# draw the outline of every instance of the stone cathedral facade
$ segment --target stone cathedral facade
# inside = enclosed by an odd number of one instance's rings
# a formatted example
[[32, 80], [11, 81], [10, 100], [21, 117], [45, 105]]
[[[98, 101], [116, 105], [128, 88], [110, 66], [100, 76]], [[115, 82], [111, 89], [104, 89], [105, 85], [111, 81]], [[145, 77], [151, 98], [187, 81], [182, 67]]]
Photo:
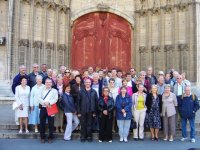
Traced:
[[[125, 60], [122, 57], [122, 61], [129, 61], [127, 65], [133, 66], [138, 70], [142, 70], [151, 64], [155, 71], [162, 70], [166, 71], [173, 68], [181, 72], [186, 72], [187, 78], [196, 84], [200, 83], [200, 0], [0, 0], [0, 80], [11, 80], [18, 71], [18, 66], [23, 64], [27, 66], [27, 72], [31, 71], [31, 64], [36, 63], [40, 64], [45, 63], [50, 67], [58, 69], [62, 64], [70, 68], [76, 60], [76, 54], [80, 52], [86, 65], [87, 63], [84, 59], [91, 63], [89, 56], [93, 57], [98, 54], [99, 57], [101, 54], [95, 51], [98, 45], [95, 39], [100, 40], [101, 46], [104, 38], [104, 34], [101, 35], [102, 39], [98, 39], [99, 32], [95, 29], [102, 29], [106, 26], [110, 33], [105, 32], [105, 44], [106, 54], [112, 51], [112, 55], [117, 55], [108, 61], [110, 64], [123, 65], [120, 56], [124, 56]], [[102, 55], [102, 60], [96, 63], [98, 65], [107, 62]], [[83, 51], [75, 48], [77, 47], [86, 47]], [[89, 26], [88, 28], [83, 30], [85, 26]], [[122, 45], [126, 42], [125, 46]], [[115, 45], [118, 45], [116, 49]]]

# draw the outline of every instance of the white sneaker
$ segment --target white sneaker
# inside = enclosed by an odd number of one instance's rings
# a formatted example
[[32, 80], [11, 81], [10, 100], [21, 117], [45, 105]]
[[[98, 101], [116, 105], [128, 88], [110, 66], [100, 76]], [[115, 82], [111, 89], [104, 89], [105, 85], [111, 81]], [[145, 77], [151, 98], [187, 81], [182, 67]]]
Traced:
[[195, 143], [195, 139], [191, 139], [191, 142], [194, 143]]
[[109, 140], [111, 141], [107, 141], [110, 143], [112, 143], [112, 140]]
[[26, 133], [29, 133], [29, 130], [26, 130]]
[[120, 142], [123, 142], [123, 138], [120, 138]]
[[183, 142], [187, 140], [187, 138], [182, 137], [180, 140]]
[[99, 139], [99, 143], [102, 143], [101, 139], [100, 141]]
[[35, 129], [35, 133], [38, 133], [39, 132], [38, 129]]
[[128, 142], [127, 137], [124, 137], [124, 142]]
[[19, 130], [20, 135], [22, 132], [22, 130]]

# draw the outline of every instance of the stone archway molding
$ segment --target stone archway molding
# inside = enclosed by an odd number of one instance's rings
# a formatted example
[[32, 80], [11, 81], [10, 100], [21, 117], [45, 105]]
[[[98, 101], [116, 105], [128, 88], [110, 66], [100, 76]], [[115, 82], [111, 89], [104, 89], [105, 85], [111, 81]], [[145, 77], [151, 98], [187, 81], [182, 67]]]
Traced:
[[135, 24], [135, 19], [134, 17], [127, 14], [117, 9], [113, 8], [113, 7], [103, 3], [100, 3], [95, 6], [86, 7], [81, 10], [82, 11], [77, 11], [72, 14], [71, 20], [70, 22], [71, 26], [73, 26], [73, 22], [80, 17], [84, 15], [89, 13], [101, 11], [102, 12], [109, 12], [117, 15], [120, 16], [129, 22], [132, 28], [134, 28]]

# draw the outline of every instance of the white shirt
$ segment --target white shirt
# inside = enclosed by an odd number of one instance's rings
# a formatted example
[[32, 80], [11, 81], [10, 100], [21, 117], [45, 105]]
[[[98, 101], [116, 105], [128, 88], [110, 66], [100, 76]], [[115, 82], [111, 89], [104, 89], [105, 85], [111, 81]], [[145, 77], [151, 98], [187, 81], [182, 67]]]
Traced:
[[[39, 103], [42, 105], [44, 105], [44, 101], [45, 102], [49, 102], [51, 106], [52, 105], [55, 104], [57, 102], [58, 98], [58, 91], [56, 89], [52, 88], [51, 89], [51, 90], [47, 96], [46, 95], [50, 89], [46, 89], [46, 87], [44, 87], [41, 92], [38, 96]], [[46, 97], [44, 100], [45, 95]], [[44, 107], [46, 106], [42, 106]]]
[[39, 87], [36, 83], [35, 87], [34, 85], [32, 89], [31, 88], [30, 101], [30, 106], [39, 106], [39, 101], [37, 97], [39, 95], [40, 95], [41, 90], [43, 89], [45, 85], [43, 84], [42, 83]]
[[178, 84], [177, 96], [178, 95], [182, 95], [183, 93], [183, 88], [182, 84]]

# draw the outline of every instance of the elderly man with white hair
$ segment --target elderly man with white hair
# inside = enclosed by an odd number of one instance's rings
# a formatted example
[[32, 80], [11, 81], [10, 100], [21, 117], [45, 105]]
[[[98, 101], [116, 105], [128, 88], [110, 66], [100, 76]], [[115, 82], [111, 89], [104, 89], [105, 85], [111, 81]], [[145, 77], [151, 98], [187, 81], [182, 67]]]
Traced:
[[178, 109], [181, 117], [182, 133], [182, 137], [181, 141], [186, 141], [187, 139], [187, 129], [186, 124], [187, 126], [187, 121], [189, 121], [191, 131], [190, 132], [191, 143], [195, 143], [195, 114], [199, 108], [199, 103], [197, 98], [196, 95], [192, 94], [191, 93], [191, 87], [189, 86], [185, 86], [184, 91], [184, 95], [181, 96], [178, 102]]
[[60, 73], [62, 74], [62, 78], [65, 74], [65, 72], [67, 68], [65, 66], [61, 66], [60, 69]]
[[39, 75], [39, 65], [35, 63], [36, 64], [33, 64], [32, 68], [33, 66], [33, 70], [28, 76], [28, 84], [30, 87], [31, 90], [32, 88], [32, 87], [36, 85], [36, 76]]
[[165, 81], [164, 76], [160, 76], [158, 77], [158, 81], [157, 85], [158, 91], [157, 91], [159, 95], [162, 95], [164, 93]]
[[93, 72], [93, 75], [92, 82], [93, 80], [92, 84], [92, 88], [97, 92], [98, 98], [101, 96], [102, 96], [102, 90], [103, 86], [99, 79], [99, 75], [96, 71], [94, 74]]
[[24, 77], [28, 80], [28, 75], [26, 73], [26, 66], [22, 65], [20, 65], [19, 68], [19, 73], [14, 77], [12, 86], [12, 90], [15, 95], [15, 90], [16, 86], [20, 85], [21, 83], [21, 78]]
[[31, 124], [35, 126], [35, 133], [38, 133], [38, 124], [40, 123], [39, 120], [39, 102], [37, 97], [40, 93], [43, 88], [44, 88], [44, 84], [42, 84], [42, 77], [41, 75], [37, 75], [36, 78], [36, 85], [34, 86], [33, 87], [31, 91], [30, 98], [30, 102], [31, 112], [29, 116], [29, 124]]

